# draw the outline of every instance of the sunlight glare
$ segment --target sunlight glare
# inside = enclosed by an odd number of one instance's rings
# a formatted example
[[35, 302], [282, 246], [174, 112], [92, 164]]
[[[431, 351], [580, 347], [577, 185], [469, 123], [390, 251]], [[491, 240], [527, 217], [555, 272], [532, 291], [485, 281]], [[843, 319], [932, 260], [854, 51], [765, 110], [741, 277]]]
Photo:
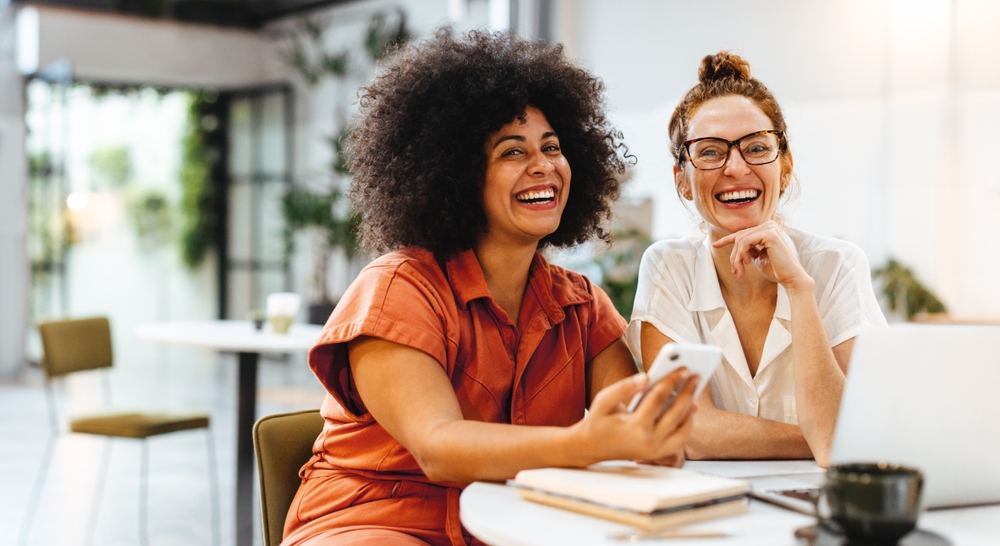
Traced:
[[83, 210], [86, 206], [88, 200], [87, 193], [78, 191], [77, 192], [73, 192], [67, 197], [66, 202], [67, 206], [70, 210], [78, 212]]

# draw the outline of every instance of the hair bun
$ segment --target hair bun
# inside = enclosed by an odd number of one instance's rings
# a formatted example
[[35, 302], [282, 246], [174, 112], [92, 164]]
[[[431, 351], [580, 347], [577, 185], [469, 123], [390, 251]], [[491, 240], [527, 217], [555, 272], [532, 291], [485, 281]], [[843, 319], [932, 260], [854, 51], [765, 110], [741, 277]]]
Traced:
[[750, 80], [751, 76], [749, 63], [737, 55], [724, 51], [712, 55], [708, 55], [703, 59], [699, 68], [699, 83], [705, 83], [729, 78], [737, 80]]

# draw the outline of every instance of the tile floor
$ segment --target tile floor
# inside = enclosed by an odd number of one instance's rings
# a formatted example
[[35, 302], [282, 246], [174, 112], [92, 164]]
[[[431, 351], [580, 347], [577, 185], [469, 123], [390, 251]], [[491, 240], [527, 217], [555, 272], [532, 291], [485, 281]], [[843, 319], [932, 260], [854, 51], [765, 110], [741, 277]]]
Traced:
[[[140, 442], [125, 439], [111, 441], [110, 468], [94, 525], [89, 525], [101, 459], [108, 442], [98, 437], [69, 433], [66, 428], [66, 416], [102, 408], [100, 374], [85, 372], [54, 384], [61, 432], [55, 439], [51, 462], [32, 527], [25, 530], [25, 516], [51, 435], [45, 394], [40, 370], [28, 369], [19, 380], [0, 382], [0, 543], [20, 546], [63, 545], [139, 545], [138, 502]], [[207, 411], [211, 414], [220, 486], [220, 536], [222, 546], [234, 544], [236, 377], [236, 356], [196, 349], [163, 346], [115, 338], [116, 364], [110, 375], [113, 409], [165, 409], [177, 411]], [[150, 439], [148, 525], [151, 546], [213, 544], [212, 510], [205, 431], [188, 431]], [[306, 366], [304, 353], [283, 358], [262, 358], [258, 378], [258, 416], [319, 406], [324, 392]], [[262, 545], [260, 526], [255, 527], [255, 545]]]

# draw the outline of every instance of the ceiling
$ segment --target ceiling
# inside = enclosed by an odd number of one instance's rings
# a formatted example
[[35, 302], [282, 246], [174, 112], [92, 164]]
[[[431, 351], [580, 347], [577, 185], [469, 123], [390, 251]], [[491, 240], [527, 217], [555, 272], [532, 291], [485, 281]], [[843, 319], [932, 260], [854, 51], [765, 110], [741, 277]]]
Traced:
[[351, 0], [29, 0], [11, 0], [12, 5], [25, 4], [48, 5], [109, 12], [208, 24], [228, 27], [257, 28], [268, 22], [278, 18], [327, 6], [346, 3]]

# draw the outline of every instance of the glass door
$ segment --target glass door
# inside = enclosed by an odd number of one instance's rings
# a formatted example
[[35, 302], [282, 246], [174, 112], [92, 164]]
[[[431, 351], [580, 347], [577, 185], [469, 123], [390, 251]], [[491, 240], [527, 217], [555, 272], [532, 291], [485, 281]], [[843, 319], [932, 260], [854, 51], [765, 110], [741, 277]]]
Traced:
[[224, 193], [225, 205], [224, 234], [220, 255], [225, 257], [220, 278], [220, 313], [222, 317], [239, 320], [246, 319], [252, 310], [263, 309], [267, 293], [290, 290], [291, 286], [289, 263], [285, 254], [284, 223], [281, 206], [282, 198], [292, 184], [292, 89], [283, 85], [233, 93], [228, 96], [228, 188]]

